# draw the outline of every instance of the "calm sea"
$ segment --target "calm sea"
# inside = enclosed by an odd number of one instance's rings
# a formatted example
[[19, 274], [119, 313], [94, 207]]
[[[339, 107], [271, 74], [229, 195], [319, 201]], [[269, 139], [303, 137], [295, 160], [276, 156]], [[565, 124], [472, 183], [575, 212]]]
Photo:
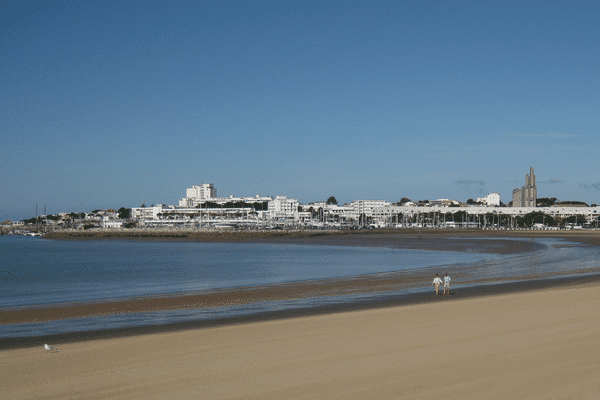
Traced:
[[[519, 255], [502, 256], [487, 254], [377, 248], [238, 243], [149, 242], [108, 240], [94, 241], [55, 241], [31, 237], [5, 236], [0, 238], [0, 310], [60, 305], [75, 302], [90, 302], [162, 294], [198, 293], [215, 289], [266, 285], [279, 283], [382, 273], [439, 266], [478, 265], [475, 275], [481, 279], [524, 274], [528, 271], [557, 272], [598, 267], [598, 249], [582, 247], [552, 247], [559, 241], [539, 240], [548, 246], [545, 250]], [[39, 323], [0, 325], [0, 337], [30, 336], [131, 326], [148, 325], [243, 315], [252, 313], [354, 301], [361, 296], [374, 296], [378, 294], [354, 295], [255, 303], [229, 307], [174, 311], [120, 314], [112, 316], [77, 318]], [[413, 287], [411, 291], [429, 290], [429, 282], [424, 282], [422, 287]]]

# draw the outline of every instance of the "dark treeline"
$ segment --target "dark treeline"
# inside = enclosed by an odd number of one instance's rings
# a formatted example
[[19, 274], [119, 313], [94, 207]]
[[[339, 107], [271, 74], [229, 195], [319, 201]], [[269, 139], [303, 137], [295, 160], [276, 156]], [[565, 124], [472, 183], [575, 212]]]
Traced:
[[249, 203], [241, 201], [237, 202], [229, 202], [221, 204], [220, 203], [210, 202], [207, 201], [200, 205], [196, 206], [196, 208], [203, 209], [219, 209], [224, 208], [222, 209], [241, 208], [248, 208], [259, 211], [268, 211], [268, 201], [263, 202], [259, 202]]

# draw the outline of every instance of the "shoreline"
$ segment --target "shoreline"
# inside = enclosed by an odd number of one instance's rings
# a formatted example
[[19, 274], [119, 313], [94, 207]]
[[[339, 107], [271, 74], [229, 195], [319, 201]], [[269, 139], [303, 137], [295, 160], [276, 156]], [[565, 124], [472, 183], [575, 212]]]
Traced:
[[[340, 313], [401, 307], [424, 304], [473, 299], [564, 288], [570, 288], [582, 285], [596, 285], [600, 287], [600, 272], [582, 275], [559, 277], [541, 277], [537, 279], [524, 280], [456, 288], [452, 289], [450, 296], [435, 296], [432, 288], [423, 292], [385, 296], [377, 299], [348, 302], [340, 304], [332, 304], [277, 311], [269, 311], [246, 315], [194, 321], [119, 328], [26, 337], [8, 337], [0, 339], [0, 351], [14, 349], [40, 346], [46, 342], [60, 344], [109, 339], [142, 335], [205, 329], [217, 327], [251, 324], [267, 321], [274, 321]], [[111, 303], [102, 303], [98, 306], [105, 306]], [[146, 302], [147, 298], [139, 301]]]
[[[70, 304], [51, 307], [10, 310], [0, 310], [0, 324], [41, 322], [70, 318], [98, 316], [131, 312], [162, 311], [246, 304], [263, 301], [296, 299], [313, 297], [393, 292], [421, 282], [426, 291], [418, 293], [383, 296], [384, 300], [354, 302], [281, 311], [265, 312], [253, 315], [161, 325], [61, 334], [41, 337], [13, 338], [3, 338], [0, 342], [0, 349], [35, 346], [45, 338], [63, 343], [75, 341], [179, 330], [183, 330], [288, 318], [307, 315], [425, 303], [436, 300], [427, 289], [433, 269], [437, 271], [440, 267], [428, 267], [417, 271], [413, 270], [388, 273], [261, 286], [216, 290], [207, 293], [154, 296], [115, 301]], [[243, 239], [243, 242], [254, 242], [284, 244], [325, 245], [425, 249], [453, 251], [473, 251], [500, 254], [515, 254], [538, 250], [546, 246], [532, 241], [507, 239], [524, 239], [521, 235], [508, 235], [499, 239], [477, 236], [481, 231], [470, 232], [472, 236], [459, 241], [455, 238], [464, 236], [464, 232], [452, 231], [449, 237], [441, 237], [439, 232], [419, 237], [412, 235], [400, 235], [394, 234], [339, 235], [319, 234], [302, 238], [285, 236], [258, 240]], [[467, 284], [472, 283], [477, 285], [453, 290], [453, 299], [511, 293], [577, 284], [584, 282], [600, 282], [600, 270], [579, 270], [562, 274], [532, 275], [484, 280], [459, 281]], [[572, 244], [564, 242], [564, 246], [595, 246], [600, 238], [600, 232], [595, 235], [557, 235], [553, 231], [551, 237], [577, 242]], [[459, 277], [461, 272], [453, 268], [452, 276]], [[533, 232], [525, 232], [529, 238]]]
[[465, 228], [448, 228], [444, 229], [422, 228], [387, 228], [351, 230], [251, 230], [224, 231], [216, 230], [182, 229], [136, 228], [132, 229], [66, 230], [47, 232], [41, 239], [62, 240], [108, 240], [177, 241], [222, 242], [264, 242], [319, 240], [325, 238], [362, 237], [360, 238], [395, 236], [419, 238], [436, 237], [483, 237], [506, 238], [530, 238], [534, 237], [559, 238], [584, 242], [591, 245], [600, 245], [600, 229], [572, 230], [524, 230]]
[[[285, 300], [312, 297], [395, 291], [427, 282], [439, 267], [433, 266], [414, 270], [403, 270], [392, 272], [361, 275], [346, 277], [299, 281], [276, 284], [211, 290], [199, 293], [179, 293], [99, 301], [62, 304], [41, 307], [13, 308], [0, 309], [0, 324], [40, 322], [68, 318], [85, 317], [132, 312], [157, 311], [225, 306], [272, 300]], [[462, 240], [432, 237], [417, 239], [410, 237], [385, 236], [375, 235], [350, 237], [333, 235], [319, 238], [311, 237], [306, 240], [285, 238], [278, 240], [269, 240], [268, 243], [281, 244], [358, 247], [401, 249], [436, 250], [496, 254], [518, 254], [545, 249], [545, 245], [529, 241], [470, 238]], [[463, 269], [452, 266], [454, 276], [460, 277]]]

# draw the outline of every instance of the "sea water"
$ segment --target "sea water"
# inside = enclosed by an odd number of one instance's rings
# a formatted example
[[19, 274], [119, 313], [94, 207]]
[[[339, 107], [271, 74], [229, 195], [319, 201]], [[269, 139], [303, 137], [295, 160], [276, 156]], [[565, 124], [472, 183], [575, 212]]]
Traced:
[[0, 308], [27, 308], [58, 305], [66, 303], [114, 300], [153, 295], [199, 293], [214, 290], [320, 279], [335, 278], [421, 268], [426, 266], [470, 263], [495, 256], [486, 254], [379, 248], [242, 243], [213, 243], [101, 240], [73, 241], [47, 240], [34, 237], [0, 236]]
[[[501, 256], [493, 254], [359, 247], [242, 243], [207, 243], [106, 240], [68, 241], [48, 240], [32, 237], [0, 236], [0, 310], [53, 306], [69, 303], [106, 301], [152, 295], [198, 293], [221, 289], [394, 272], [435, 267], [452, 271], [452, 266], [473, 266], [473, 277], [487, 281], [500, 277], [521, 276], [530, 273], [560, 273], [598, 267], [599, 251], [594, 247], [554, 247], [561, 240], [551, 239], [535, 239], [546, 245], [539, 251]], [[109, 316], [77, 318], [36, 323], [0, 325], [0, 337], [30, 336], [121, 327], [161, 324], [245, 315], [260, 312], [341, 303], [379, 295], [373, 293], [280, 301], [261, 302], [236, 306], [189, 310], [121, 314]], [[430, 290], [428, 281], [421, 286], [402, 289], [406, 291]]]

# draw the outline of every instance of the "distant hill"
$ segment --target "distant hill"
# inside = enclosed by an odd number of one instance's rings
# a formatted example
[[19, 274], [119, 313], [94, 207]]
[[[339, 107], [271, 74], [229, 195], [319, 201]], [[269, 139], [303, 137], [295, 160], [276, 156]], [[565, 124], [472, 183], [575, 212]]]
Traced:
[[552, 207], [589, 207], [587, 203], [579, 201], [560, 201], [562, 202], [557, 202], [552, 205]]

